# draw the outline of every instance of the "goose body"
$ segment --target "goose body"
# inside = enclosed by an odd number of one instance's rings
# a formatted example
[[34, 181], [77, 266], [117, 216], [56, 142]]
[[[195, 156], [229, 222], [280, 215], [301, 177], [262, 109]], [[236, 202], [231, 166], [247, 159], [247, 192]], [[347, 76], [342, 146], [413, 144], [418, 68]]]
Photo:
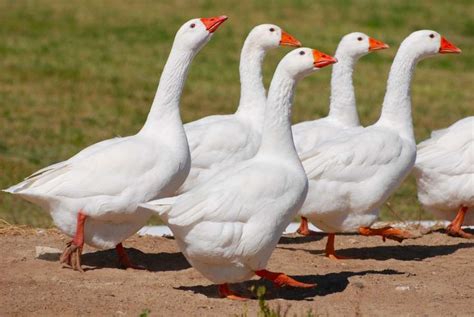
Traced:
[[309, 187], [308, 196], [300, 212], [302, 216], [306, 217], [320, 229], [328, 233], [343, 232], [357, 232], [360, 227], [367, 227], [374, 223], [378, 216], [380, 207], [399, 185], [410, 171], [415, 161], [416, 153], [416, 146], [413, 140], [407, 139], [400, 136], [396, 131], [375, 125], [367, 128], [353, 128], [345, 134], [320, 145], [316, 151], [300, 156], [309, 180]]
[[[239, 163], [234, 168], [222, 171], [208, 182], [185, 194], [178, 196], [169, 213], [160, 214], [161, 218], [171, 229], [180, 249], [193, 267], [214, 283], [236, 283], [250, 279], [256, 271], [265, 268], [270, 257], [281, 235], [302, 203], [307, 190], [307, 184], [303, 169], [296, 165], [276, 163], [262, 156]], [[263, 184], [270, 182], [275, 185], [262, 190]]]
[[[299, 155], [315, 151], [320, 144], [337, 137], [344, 129], [351, 128], [360, 127], [359, 119], [356, 107], [355, 93], [352, 81], [352, 76], [356, 62], [363, 56], [370, 52], [388, 48], [388, 45], [372, 38], [363, 33], [358, 32], [354, 32], [344, 36], [341, 40], [336, 51], [335, 56], [339, 62], [333, 66], [331, 80], [331, 96], [328, 116], [317, 120], [303, 122], [296, 124], [292, 127], [296, 148]], [[303, 235], [308, 235], [312, 234], [308, 227], [308, 219], [302, 215], [301, 220], [301, 224], [297, 232]], [[310, 188], [310, 192], [315, 191]]]
[[308, 177], [309, 187], [308, 194], [300, 213], [321, 229], [329, 233], [346, 232], [360, 232], [367, 235], [380, 234], [367, 228], [376, 221], [381, 206], [398, 187], [413, 167], [416, 157], [416, 149], [411, 116], [410, 85], [417, 61], [444, 51], [445, 46], [452, 45], [434, 31], [416, 31], [405, 39], [399, 49], [391, 68], [380, 119], [373, 125], [366, 127], [355, 127], [342, 130], [337, 137], [322, 143], [314, 149], [299, 155]]
[[276, 48], [280, 45], [293, 46], [300, 46], [300, 42], [277, 26], [270, 24], [263, 24], [253, 28], [247, 37], [242, 48], [239, 68], [241, 84], [241, 92], [239, 105], [236, 113], [227, 115], [215, 115], [206, 117], [184, 125], [189, 145], [192, 160], [190, 173], [184, 184], [178, 189], [177, 194], [183, 193], [191, 189], [226, 167], [250, 158], [256, 154], [260, 144], [266, 98], [266, 94], [262, 79], [262, 63], [267, 51]]
[[461, 205], [468, 208], [464, 221], [465, 225], [474, 225], [474, 117], [470, 116], [459, 121], [445, 129], [433, 132], [430, 138], [418, 144], [418, 154], [414, 170], [414, 174], [416, 178], [418, 187], [418, 198], [423, 207], [435, 215], [438, 219], [450, 220], [454, 219]]
[[168, 144], [157, 138], [139, 134], [132, 137], [126, 137], [117, 142], [99, 146], [96, 151], [93, 147], [84, 153], [80, 152], [69, 160], [38, 175], [28, 178], [23, 182], [6, 190], [38, 205], [49, 211], [56, 226], [67, 235], [73, 237], [76, 232], [76, 218], [81, 209], [88, 219], [85, 229], [85, 243], [98, 248], [112, 248], [133, 234], [144, 225], [151, 215], [145, 211], [137, 211], [138, 204], [151, 199], [171, 195], [185, 179], [189, 168], [189, 156], [183, 131], [181, 143]]
[[[145, 208], [155, 210], [172, 231], [180, 249], [191, 264], [208, 279], [216, 283], [223, 284], [243, 281], [263, 270], [282, 233], [303, 203], [307, 189], [307, 179], [294, 147], [290, 121], [292, 100], [297, 80], [321, 67], [336, 62], [326, 55], [313, 57], [312, 49], [302, 48], [293, 51], [286, 55], [279, 64], [271, 83], [267, 103], [261, 144], [257, 154], [253, 158], [236, 164], [222, 171], [210, 179], [189, 191], [175, 198], [172, 204], [165, 206], [169, 201], [156, 201], [140, 205]], [[320, 64], [315, 64], [314, 60], [320, 60]]]
[[[210, 39], [213, 32], [227, 17], [194, 19], [185, 23], [178, 31], [165, 67], [146, 123], [138, 133], [132, 136], [107, 140], [91, 145], [66, 161], [54, 164], [35, 173], [24, 181], [5, 190], [40, 206], [49, 211], [56, 226], [67, 235], [77, 238], [80, 234], [83, 242], [98, 248], [108, 248], [115, 247], [145, 224], [151, 213], [145, 210], [137, 210], [138, 204], [143, 202], [173, 194], [185, 180], [190, 168], [190, 155], [186, 137], [179, 113], [179, 101], [190, 64], [195, 55]], [[78, 218], [80, 214], [86, 220], [82, 235], [78, 231]]]

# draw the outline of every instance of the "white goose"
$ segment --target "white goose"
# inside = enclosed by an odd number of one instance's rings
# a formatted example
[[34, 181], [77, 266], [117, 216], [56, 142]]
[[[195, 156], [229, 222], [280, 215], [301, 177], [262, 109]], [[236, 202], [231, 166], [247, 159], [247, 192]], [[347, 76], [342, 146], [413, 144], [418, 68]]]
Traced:
[[83, 243], [99, 248], [109, 248], [116, 247], [122, 265], [133, 268], [120, 242], [133, 234], [146, 223], [152, 213], [145, 210], [137, 210], [138, 204], [174, 193], [184, 181], [188, 174], [190, 166], [190, 156], [188, 146], [179, 111], [179, 102], [189, 67], [194, 57], [210, 39], [213, 33], [228, 17], [221, 16], [213, 18], [193, 19], [187, 22], [178, 30], [167, 62], [164, 68], [156, 94], [148, 117], [143, 127], [136, 135], [102, 141], [83, 150], [68, 160], [52, 165], [37, 172], [22, 182], [5, 190], [40, 206], [49, 211], [56, 226], [62, 231], [73, 238], [61, 256], [61, 262], [69, 264], [76, 270], [82, 271], [80, 260]]
[[[355, 94], [352, 80], [352, 76], [355, 65], [361, 57], [371, 52], [388, 48], [388, 45], [380, 41], [376, 40], [361, 32], [354, 32], [344, 36], [341, 40], [335, 53], [338, 63], [333, 66], [331, 80], [331, 96], [328, 116], [317, 120], [302, 122], [292, 126], [294, 140], [297, 151], [300, 154], [313, 150], [321, 143], [336, 137], [339, 132], [343, 129], [356, 127], [360, 126], [356, 105]], [[308, 228], [308, 223], [306, 218], [302, 216], [300, 227], [297, 232], [303, 235], [313, 234]]]
[[419, 200], [423, 207], [441, 219], [454, 219], [446, 229], [449, 235], [467, 238], [472, 238], [472, 234], [464, 232], [461, 228], [462, 224], [474, 225], [474, 116], [462, 119], [445, 129], [433, 132], [430, 139], [421, 142], [418, 146], [418, 151], [414, 171], [417, 182]]
[[[171, 229], [181, 250], [193, 267], [213, 282], [220, 284], [219, 289], [222, 296], [234, 299], [241, 298], [229, 290], [227, 283], [240, 282], [248, 279], [255, 274], [273, 281], [279, 285], [288, 285], [298, 287], [312, 287], [312, 285], [298, 282], [281, 273], [273, 273], [265, 270], [266, 264], [282, 233], [303, 202], [307, 189], [307, 179], [293, 144], [291, 129], [291, 108], [295, 87], [298, 80], [320, 68], [336, 62], [334, 58], [308, 48], [301, 48], [288, 53], [279, 64], [275, 72], [269, 91], [265, 114], [261, 145], [257, 154], [253, 158], [236, 164], [223, 170], [214, 177], [185, 193], [172, 199], [164, 199], [140, 205], [158, 212], [163, 220]], [[170, 200], [175, 200], [168, 206]]]
[[253, 28], [245, 40], [240, 57], [240, 68], [241, 94], [238, 108], [235, 114], [209, 116], [184, 125], [192, 158], [191, 169], [188, 177], [177, 193], [184, 193], [216, 173], [224, 167], [252, 157], [256, 154], [260, 143], [266, 94], [262, 79], [262, 63], [267, 51], [282, 46], [301, 46], [300, 42], [277, 26], [272, 24], [262, 24]]
[[411, 236], [406, 232], [389, 227], [378, 229], [369, 228], [378, 217], [380, 207], [396, 189], [413, 167], [416, 155], [416, 147], [412, 125], [410, 91], [411, 81], [416, 65], [421, 59], [441, 53], [459, 53], [458, 49], [434, 31], [422, 30], [413, 33], [404, 40], [398, 51], [391, 68], [380, 118], [374, 125], [365, 128], [359, 127], [342, 130], [337, 138], [321, 144], [314, 150], [300, 155], [301, 159], [309, 180], [308, 194], [300, 213], [319, 228], [329, 234], [326, 249], [326, 255], [332, 258], [337, 258], [334, 251], [334, 232], [358, 232], [364, 235], [379, 235], [400, 241]]

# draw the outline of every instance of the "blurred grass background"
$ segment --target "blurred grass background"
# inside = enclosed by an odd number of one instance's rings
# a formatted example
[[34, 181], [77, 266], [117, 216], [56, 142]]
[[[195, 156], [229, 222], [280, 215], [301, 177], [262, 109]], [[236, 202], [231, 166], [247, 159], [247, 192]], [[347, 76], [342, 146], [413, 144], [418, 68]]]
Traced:
[[[443, 128], [464, 117], [473, 114], [473, 86], [474, 2], [470, 0], [460, 1], [388, 1], [351, 0], [239, 1], [65, 1], [53, 0], [31, 1], [0, 0], [0, 187], [4, 188], [18, 182], [39, 168], [66, 159], [85, 147], [100, 140], [116, 136], [133, 134], [139, 130], [149, 110], [160, 74], [168, 55], [175, 32], [189, 18], [225, 14], [230, 17], [194, 61], [185, 89], [181, 106], [182, 119], [187, 122], [212, 114], [233, 112], [238, 102], [239, 94], [238, 68], [240, 49], [246, 35], [253, 26], [263, 23], [275, 23], [302, 41], [304, 45], [317, 48], [328, 53], [333, 53], [341, 37], [348, 32], [362, 31], [391, 45], [392, 49], [365, 56], [357, 66], [354, 79], [360, 116], [364, 126], [373, 123], [379, 115], [389, 68], [400, 42], [412, 31], [427, 28], [436, 30], [463, 49], [463, 54], [456, 56], [440, 56], [421, 62], [417, 69], [412, 92], [414, 124], [418, 141], [425, 139], [433, 129]], [[298, 87], [294, 107], [294, 122], [315, 119], [328, 114], [330, 68], [304, 79]], [[50, 218], [37, 207], [2, 192], [0, 198], [0, 217], [9, 222], [45, 227], [52, 225]], [[384, 208], [382, 219], [429, 219], [431, 215], [423, 213], [417, 201], [415, 181], [410, 177], [389, 201], [395, 213]], [[275, 66], [288, 49], [279, 49], [269, 53], [264, 65], [265, 83], [269, 84]]]

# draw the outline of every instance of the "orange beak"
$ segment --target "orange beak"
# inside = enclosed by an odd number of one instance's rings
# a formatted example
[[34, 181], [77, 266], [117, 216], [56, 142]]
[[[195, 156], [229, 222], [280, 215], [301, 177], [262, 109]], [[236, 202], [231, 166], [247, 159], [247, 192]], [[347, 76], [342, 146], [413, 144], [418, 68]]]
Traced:
[[450, 53], [454, 53], [458, 54], [462, 52], [460, 48], [457, 47], [446, 39], [445, 37], [441, 37], [441, 42], [440, 46], [439, 53], [443, 54]]
[[314, 67], [318, 68], [322, 68], [329, 65], [333, 64], [337, 62], [337, 59], [331, 56], [314, 49], [313, 50], [313, 56], [314, 62], [313, 60]]
[[281, 39], [279, 45], [284, 46], [288, 46], [299, 47], [301, 46], [301, 42], [291, 35], [289, 33], [282, 31], [281, 35]]
[[224, 15], [222, 16], [207, 18], [202, 18], [200, 19], [206, 27], [206, 29], [209, 33], [213, 33], [220, 25], [228, 19], [228, 17]]
[[369, 40], [369, 52], [379, 50], [385, 49], [390, 48], [388, 47], [390, 46], [383, 42], [370, 37]]

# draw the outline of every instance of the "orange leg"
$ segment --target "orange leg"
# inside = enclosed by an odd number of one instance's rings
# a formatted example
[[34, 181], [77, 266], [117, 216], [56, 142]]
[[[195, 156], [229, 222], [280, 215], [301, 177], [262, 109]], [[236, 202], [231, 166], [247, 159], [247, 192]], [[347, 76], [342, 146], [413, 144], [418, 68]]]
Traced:
[[298, 234], [305, 236], [313, 236], [320, 235], [320, 233], [310, 230], [308, 224], [308, 219], [305, 217], [301, 217], [301, 220], [300, 225], [297, 231]]
[[69, 265], [75, 270], [82, 272], [84, 272], [81, 266], [81, 256], [84, 243], [84, 228], [86, 217], [80, 210], [77, 219], [76, 232], [73, 240], [68, 243], [67, 244], [65, 249], [60, 257], [60, 263], [64, 263]]
[[458, 237], [466, 238], [469, 239], [473, 238], [473, 235], [468, 233], [464, 232], [461, 227], [464, 221], [464, 218], [466, 213], [468, 209], [469, 208], [465, 206], [461, 206], [454, 220], [450, 223], [446, 229], [447, 234], [451, 236]]
[[126, 269], [130, 268], [135, 269], [143, 270], [146, 268], [145, 267], [137, 265], [132, 264], [122, 244], [123, 243], [120, 243], [116, 245], [116, 249], [119, 259], [119, 261], [122, 267], [123, 267]]
[[410, 232], [394, 228], [387, 226], [389, 227], [386, 227], [375, 229], [368, 227], [363, 227], [359, 228], [359, 232], [361, 235], [368, 236], [373, 236], [377, 235], [382, 236], [383, 242], [387, 239], [391, 239], [396, 241], [401, 242], [405, 239], [409, 239], [414, 237]]
[[248, 299], [244, 297], [238, 295], [232, 291], [230, 289], [227, 283], [226, 283], [218, 286], [218, 290], [219, 294], [222, 298], [225, 298], [233, 300], [239, 300], [244, 301]]
[[257, 270], [259, 271], [255, 271], [255, 274], [261, 277], [271, 281], [278, 287], [288, 286], [300, 288], [311, 288], [315, 286], [317, 284], [310, 284], [297, 281], [283, 273], [279, 273], [273, 272], [266, 270]]
[[333, 260], [345, 259], [349, 259], [348, 257], [340, 256], [336, 255], [335, 250], [334, 244], [335, 240], [335, 234], [333, 233], [329, 233], [325, 250], [325, 256]]

